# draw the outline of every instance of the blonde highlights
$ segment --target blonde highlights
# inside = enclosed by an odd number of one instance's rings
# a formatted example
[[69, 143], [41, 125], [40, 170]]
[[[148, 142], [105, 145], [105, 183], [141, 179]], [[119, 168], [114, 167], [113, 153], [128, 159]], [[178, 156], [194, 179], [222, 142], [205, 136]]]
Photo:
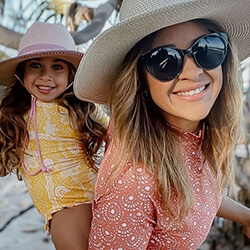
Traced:
[[[140, 166], [144, 166], [154, 172], [157, 177], [159, 191], [164, 204], [166, 208], [172, 215], [181, 219], [187, 215], [194, 202], [193, 196], [193, 192], [188, 175], [186, 166], [183, 160], [180, 143], [176, 134], [168, 127], [158, 108], [150, 96], [144, 95], [147, 91], [147, 85], [144, 80], [139, 59], [141, 54], [149, 48], [158, 32], [156, 32], [143, 39], [133, 47], [124, 60], [122, 65], [121, 70], [116, 79], [110, 86], [109, 104], [111, 113], [111, 122], [113, 129], [113, 133], [112, 137], [115, 145], [119, 147], [119, 156], [116, 160], [116, 175], [124, 166], [124, 162], [128, 161], [132, 162], [133, 167]], [[211, 167], [218, 179], [218, 188], [221, 183], [221, 175], [222, 173], [224, 184], [227, 183], [231, 176], [233, 163], [233, 154], [235, 145], [238, 141], [239, 135], [241, 111], [241, 85], [238, 77], [236, 55], [235, 50], [229, 39], [229, 45], [228, 54], [222, 66], [223, 74], [223, 87], [211, 111], [204, 121], [206, 125], [203, 147], [204, 157]], [[208, 20], [194, 20], [206, 28], [211, 32], [224, 32], [217, 24]], [[173, 196], [177, 197], [179, 204], [179, 210], [174, 209], [170, 201]]]

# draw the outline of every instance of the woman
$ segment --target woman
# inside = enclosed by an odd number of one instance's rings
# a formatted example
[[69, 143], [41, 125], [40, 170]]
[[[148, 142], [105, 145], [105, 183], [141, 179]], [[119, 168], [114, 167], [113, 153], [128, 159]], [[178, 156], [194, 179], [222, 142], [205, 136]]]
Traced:
[[121, 22], [100, 35], [94, 42], [81, 62], [77, 72], [74, 89], [77, 97], [83, 100], [109, 104], [111, 117], [109, 135], [110, 141], [100, 168], [97, 180], [89, 245], [89, 249], [197, 249], [205, 239], [216, 215], [241, 223], [247, 236], [250, 237], [250, 210], [223, 195], [223, 190], [231, 177], [235, 144], [239, 137], [241, 109], [241, 85], [237, 71], [238, 57], [235, 51], [238, 49], [239, 60], [244, 60], [250, 53], [248, 28], [250, 24], [250, 18], [247, 10], [250, 6], [250, 1], [204, 1], [198, 0], [182, 1], [146, 1], [124, 0], [121, 9]]

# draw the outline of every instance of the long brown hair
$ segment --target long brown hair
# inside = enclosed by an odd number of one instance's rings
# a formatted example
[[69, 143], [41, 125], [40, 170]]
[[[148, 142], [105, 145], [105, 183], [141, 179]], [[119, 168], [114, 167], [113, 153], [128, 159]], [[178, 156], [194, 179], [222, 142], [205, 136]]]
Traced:
[[[116, 162], [117, 172], [121, 171], [122, 165], [121, 158], [132, 161], [135, 168], [139, 164], [149, 168], [155, 173], [158, 179], [158, 189], [160, 193], [164, 204], [168, 211], [179, 218], [183, 218], [188, 212], [193, 203], [193, 194], [186, 168], [180, 152], [180, 143], [176, 134], [166, 126], [166, 122], [161, 114], [159, 109], [150, 96], [145, 98], [144, 93], [147, 87], [141, 73], [139, 59], [141, 54], [150, 48], [159, 31], [156, 31], [138, 42], [127, 55], [124, 61], [120, 72], [110, 88], [109, 104], [111, 113], [111, 123], [113, 127], [113, 138], [115, 145], [119, 145], [119, 156]], [[234, 147], [237, 142], [239, 137], [241, 117], [241, 103], [242, 97], [241, 84], [237, 69], [237, 58], [234, 47], [229, 39], [229, 44], [228, 53], [222, 66], [223, 76], [223, 85], [220, 93], [208, 116], [204, 120], [206, 126], [204, 138], [203, 149], [205, 160], [208, 161], [211, 167], [218, 179], [218, 186], [222, 183], [221, 176], [221, 172], [223, 177], [223, 184], [227, 183], [230, 179], [232, 171]], [[193, 21], [207, 28], [209, 32], [225, 32], [222, 28], [213, 21], [202, 19], [193, 20]], [[170, 202], [173, 192], [176, 192], [180, 203], [180, 211], [174, 211]]]
[[[29, 140], [27, 128], [26, 127], [27, 125], [24, 118], [25, 114], [30, 110], [31, 104], [31, 95], [21, 83], [17, 80], [10, 88], [0, 105], [0, 176], [5, 176], [10, 173], [14, 173], [17, 174], [18, 179], [21, 179], [20, 170], [22, 156]], [[72, 86], [58, 97], [59, 105], [64, 107], [68, 110], [71, 123], [78, 135], [86, 154], [92, 168], [96, 170], [95, 163], [99, 163], [100, 160], [96, 153], [105, 139], [106, 129], [102, 124], [97, 122], [95, 118], [96, 107], [95, 104], [83, 101], [77, 99], [73, 92], [73, 88]], [[16, 72], [20, 79], [23, 79], [25, 63], [23, 62], [18, 65]], [[69, 80], [69, 84], [73, 81], [75, 73], [75, 69], [70, 63], [66, 62], [70, 69]]]

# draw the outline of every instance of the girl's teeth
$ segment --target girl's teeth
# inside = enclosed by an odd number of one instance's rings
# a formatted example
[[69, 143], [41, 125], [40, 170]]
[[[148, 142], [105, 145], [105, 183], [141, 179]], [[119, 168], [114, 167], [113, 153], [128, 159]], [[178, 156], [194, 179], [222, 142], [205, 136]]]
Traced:
[[191, 96], [197, 94], [198, 94], [204, 90], [205, 88], [205, 86], [203, 86], [194, 90], [182, 92], [178, 92], [177, 94], [179, 95], [186, 96]]
[[38, 86], [39, 89], [48, 90], [52, 89], [52, 87], [46, 86]]

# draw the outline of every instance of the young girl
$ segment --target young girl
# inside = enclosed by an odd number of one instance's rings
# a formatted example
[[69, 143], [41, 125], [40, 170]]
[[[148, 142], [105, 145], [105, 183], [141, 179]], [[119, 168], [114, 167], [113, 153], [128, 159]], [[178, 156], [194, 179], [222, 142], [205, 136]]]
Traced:
[[89, 244], [89, 249], [197, 249], [205, 239], [216, 215], [233, 220], [241, 224], [246, 235], [250, 238], [250, 210], [223, 195], [223, 190], [230, 178], [233, 164], [234, 148], [239, 138], [242, 92], [237, 70], [237, 48], [240, 61], [250, 55], [249, 13], [250, 1], [242, 0], [237, 1], [231, 0], [174, 0], [170, 1], [162, 0], [123, 0], [120, 14], [121, 22], [100, 35], [94, 42], [81, 62], [76, 75], [75, 93], [80, 99], [102, 103], [108, 102], [110, 107], [111, 121], [109, 133], [110, 141], [101, 164], [95, 191], [95, 198], [93, 204], [93, 216]]
[[23, 179], [32, 198], [35, 206], [46, 222], [45, 226], [50, 232], [56, 249], [87, 249], [91, 215], [91, 203], [93, 198], [96, 175], [96, 164], [98, 160], [97, 152], [101, 147], [104, 139], [107, 122], [106, 118], [100, 107], [77, 99], [73, 93], [72, 85], [75, 73], [83, 54], [76, 51], [74, 41], [65, 27], [61, 24], [52, 24], [36, 22], [27, 30], [20, 43], [18, 56], [0, 63], [0, 84], [8, 86], [9, 90], [0, 105], [0, 175], [4, 176], [10, 173], [16, 173], [19, 179]]

